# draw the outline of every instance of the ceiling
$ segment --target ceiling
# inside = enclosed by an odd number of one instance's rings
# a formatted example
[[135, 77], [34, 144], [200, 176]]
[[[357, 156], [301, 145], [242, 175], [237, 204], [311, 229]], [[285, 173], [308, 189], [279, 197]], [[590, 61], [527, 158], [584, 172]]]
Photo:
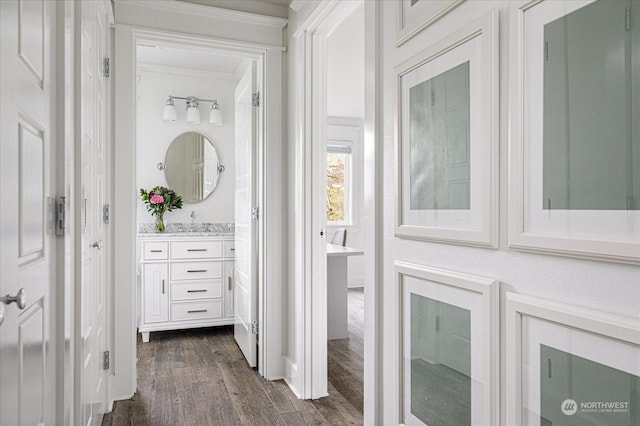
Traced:
[[137, 55], [138, 63], [143, 64], [179, 67], [221, 73], [234, 73], [241, 62], [242, 58], [238, 56], [226, 56], [212, 53], [202, 50], [191, 50], [184, 48], [179, 48], [160, 46], [155, 46], [139, 45], [137, 48]]
[[291, 1], [289, 0], [178, 0], [184, 2], [215, 7], [252, 13], [281, 18], [288, 18], [288, 8]]

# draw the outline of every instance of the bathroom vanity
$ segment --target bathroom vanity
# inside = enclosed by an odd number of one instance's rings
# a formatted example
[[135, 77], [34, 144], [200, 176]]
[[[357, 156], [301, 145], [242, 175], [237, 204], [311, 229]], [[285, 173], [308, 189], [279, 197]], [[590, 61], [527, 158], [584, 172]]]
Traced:
[[174, 330], [233, 324], [234, 235], [212, 235], [204, 233], [183, 232], [170, 234], [156, 233], [138, 234], [140, 246], [141, 298], [141, 316], [139, 322], [139, 331], [142, 335], [143, 342], [149, 342], [149, 333], [153, 331]]

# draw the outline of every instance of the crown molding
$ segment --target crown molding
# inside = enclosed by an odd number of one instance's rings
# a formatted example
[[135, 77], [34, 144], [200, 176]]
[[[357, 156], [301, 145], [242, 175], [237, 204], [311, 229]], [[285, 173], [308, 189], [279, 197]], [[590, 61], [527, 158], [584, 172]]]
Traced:
[[137, 71], [158, 73], [165, 74], [171, 74], [194, 77], [205, 78], [209, 78], [219, 80], [226, 80], [235, 82], [238, 81], [235, 74], [231, 73], [218, 72], [180, 66], [165, 65], [146, 63], [137, 63]]
[[224, 20], [250, 24], [259, 25], [281, 29], [287, 25], [288, 20], [283, 18], [274, 17], [246, 12], [232, 10], [211, 6], [182, 2], [174, 0], [159, 1], [155, 0], [132, 0], [128, 1], [120, 0], [115, 0], [116, 8], [118, 5], [128, 7], [143, 7], [152, 9], [165, 11], [171, 13], [189, 14]]
[[289, 6], [289, 8], [290, 8], [295, 11], [298, 12], [303, 8], [306, 2], [302, 0], [292, 0]]

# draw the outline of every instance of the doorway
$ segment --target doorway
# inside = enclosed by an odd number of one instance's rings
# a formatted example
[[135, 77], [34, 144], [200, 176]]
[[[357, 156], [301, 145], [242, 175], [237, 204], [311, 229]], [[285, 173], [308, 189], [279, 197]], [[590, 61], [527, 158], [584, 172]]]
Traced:
[[302, 291], [304, 298], [298, 305], [297, 314], [304, 325], [296, 336], [297, 352], [301, 354], [298, 387], [303, 398], [320, 398], [326, 396], [328, 391], [327, 350], [327, 242], [326, 189], [328, 124], [327, 111], [327, 43], [332, 33], [359, 7], [364, 7], [364, 79], [363, 160], [363, 246], [365, 254], [364, 291], [363, 394], [364, 424], [377, 424], [380, 420], [380, 354], [379, 339], [380, 323], [379, 294], [382, 267], [380, 250], [381, 232], [381, 189], [380, 144], [382, 123], [380, 99], [379, 44], [378, 26], [379, 14], [379, 2], [350, 2], [324, 3], [294, 8], [298, 17], [305, 17], [293, 30], [296, 60], [295, 72], [298, 77], [294, 89], [296, 110], [300, 111], [296, 118], [297, 140], [301, 147], [296, 154], [304, 165], [293, 172], [301, 182], [309, 198], [302, 197], [296, 208], [303, 212], [304, 219], [294, 225], [302, 231], [295, 236], [295, 245], [303, 248], [306, 255], [298, 257], [295, 263], [296, 278], [304, 283]]
[[[256, 106], [255, 159], [252, 170], [255, 174], [255, 202], [251, 212], [244, 212], [256, 228], [256, 238], [246, 249], [257, 257], [255, 271], [257, 286], [254, 296], [255, 304], [256, 331], [260, 333], [259, 346], [254, 352], [259, 374], [269, 379], [281, 377], [280, 347], [280, 319], [278, 307], [266, 303], [266, 294], [279, 291], [280, 278], [264, 266], [274, 256], [281, 256], [280, 249], [274, 241], [265, 234], [270, 224], [266, 213], [275, 210], [270, 202], [278, 197], [271, 196], [267, 204], [267, 194], [275, 193], [277, 173], [267, 174], [267, 163], [277, 168], [278, 160], [273, 159], [278, 143], [265, 147], [266, 140], [271, 139], [280, 132], [279, 120], [276, 113], [266, 117], [265, 109], [271, 104], [271, 91], [277, 91], [279, 86], [271, 83], [268, 72], [280, 66], [274, 58], [281, 56], [281, 50], [271, 49], [249, 43], [220, 41], [209, 38], [181, 34], [121, 27], [116, 27], [116, 71], [119, 77], [117, 81], [116, 96], [126, 107], [116, 111], [116, 186], [137, 193], [136, 182], [138, 171], [136, 165], [137, 118], [135, 103], [138, 77], [137, 50], [140, 46], [161, 46], [166, 49], [186, 49], [199, 55], [201, 59], [208, 54], [235, 58], [239, 63], [235, 69], [246, 71], [248, 64], [255, 68], [256, 89], [249, 92], [249, 99], [255, 95], [262, 102]], [[115, 299], [120, 303], [115, 312], [115, 330], [122, 338], [115, 341], [116, 363], [115, 391], [112, 395], [113, 400], [131, 398], [136, 388], [136, 299], [135, 283], [132, 288], [115, 288]], [[137, 218], [128, 212], [138, 210], [138, 200], [116, 194], [115, 219], [121, 218], [115, 238], [122, 250], [116, 254], [116, 283], [119, 277], [126, 282], [136, 283], [137, 256], [136, 251]], [[234, 109], [233, 98], [224, 107], [228, 113]], [[225, 143], [233, 148], [236, 144], [233, 139]], [[185, 214], [187, 224], [191, 208], [187, 208]], [[227, 223], [237, 222], [235, 215], [231, 220], [225, 219]], [[231, 179], [237, 178], [223, 173], [222, 176]], [[179, 93], [185, 97], [197, 94]], [[162, 105], [157, 114], [162, 117]], [[264, 247], [274, 247], [270, 252]], [[172, 93], [163, 93], [164, 98]], [[196, 211], [196, 218], [202, 213]]]

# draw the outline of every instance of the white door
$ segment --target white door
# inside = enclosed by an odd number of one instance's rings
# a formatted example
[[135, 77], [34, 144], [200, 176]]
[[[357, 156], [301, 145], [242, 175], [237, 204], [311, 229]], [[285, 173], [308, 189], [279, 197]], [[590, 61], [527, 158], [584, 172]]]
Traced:
[[256, 256], [254, 247], [256, 224], [252, 209], [257, 206], [255, 201], [256, 129], [255, 108], [252, 104], [252, 95], [254, 91], [256, 76], [256, 65], [252, 61], [235, 90], [235, 160], [236, 170], [235, 193], [235, 251], [236, 255], [234, 281], [234, 337], [248, 362], [251, 367], [257, 367], [257, 336], [254, 332], [253, 325], [257, 318], [257, 301]]
[[2, 0], [0, 4], [0, 200], [0, 295], [16, 296], [22, 289], [24, 293], [22, 300], [9, 304], [0, 303], [0, 311], [4, 311], [4, 320], [0, 327], [0, 425], [54, 425], [54, 367], [53, 363], [55, 338], [54, 317], [54, 299], [51, 290], [56, 288], [54, 280], [57, 263], [54, 249], [55, 237], [50, 234], [46, 222], [47, 212], [47, 197], [52, 197], [55, 189], [55, 157], [58, 145], [55, 138], [54, 111], [56, 84], [53, 80], [55, 65], [55, 2]]
[[100, 425], [105, 411], [107, 371], [104, 360], [107, 348], [106, 317], [106, 231], [103, 218], [106, 190], [106, 170], [108, 135], [108, 80], [104, 74], [103, 63], [109, 52], [109, 24], [108, 3], [101, 1], [80, 2], [81, 31], [79, 35], [81, 43], [80, 58], [80, 91], [79, 95], [81, 114], [80, 132], [78, 136], [81, 146], [80, 218], [81, 244], [81, 274], [80, 287], [76, 289], [81, 305], [79, 332], [80, 355], [76, 367], [79, 371], [81, 382], [76, 400], [82, 425]]

